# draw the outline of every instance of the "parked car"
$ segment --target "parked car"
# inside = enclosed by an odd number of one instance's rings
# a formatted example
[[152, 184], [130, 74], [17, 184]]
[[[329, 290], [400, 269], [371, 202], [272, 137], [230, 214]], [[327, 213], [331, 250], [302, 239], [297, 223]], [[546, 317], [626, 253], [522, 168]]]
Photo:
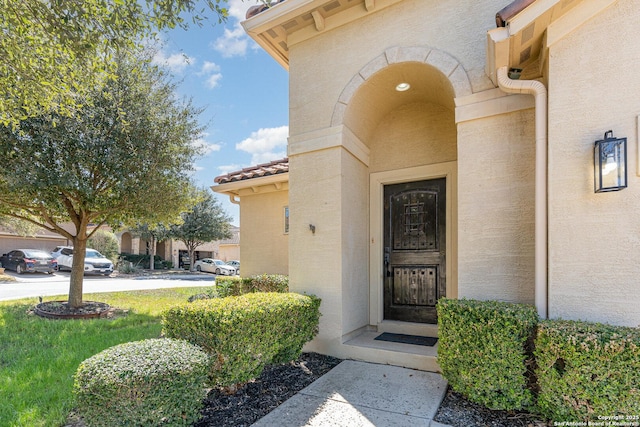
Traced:
[[195, 267], [197, 271], [208, 272], [214, 273], [218, 275], [228, 275], [226, 276], [236, 275], [236, 269], [220, 260], [208, 258], [204, 258], [195, 262]]
[[231, 261], [227, 261], [226, 265], [227, 264], [234, 267], [236, 270], [236, 274], [240, 274], [240, 261], [236, 260], [229, 260]]
[[0, 264], [6, 269], [13, 270], [20, 274], [27, 272], [43, 272], [51, 275], [57, 268], [56, 260], [48, 253], [42, 250], [26, 249], [17, 249], [4, 254], [0, 258]]
[[[114, 269], [113, 263], [96, 250], [89, 248], [85, 250], [84, 271], [85, 273], [110, 275]], [[61, 246], [63, 247], [58, 247], [52, 252], [52, 256], [56, 257], [59, 271], [66, 270], [71, 271], [73, 260], [73, 247], [67, 246]]]

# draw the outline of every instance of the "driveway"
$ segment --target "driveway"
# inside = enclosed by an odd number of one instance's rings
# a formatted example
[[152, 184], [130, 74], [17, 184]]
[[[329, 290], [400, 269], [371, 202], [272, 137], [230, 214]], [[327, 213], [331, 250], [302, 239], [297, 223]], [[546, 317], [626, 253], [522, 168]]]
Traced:
[[[148, 276], [129, 277], [125, 276], [97, 276], [85, 275], [83, 283], [83, 293], [90, 293], [153, 289], [179, 287], [194, 287], [198, 286], [207, 287], [213, 286], [215, 282], [215, 275], [183, 272], [185, 274], [171, 274], [158, 272], [159, 274]], [[40, 273], [30, 273], [18, 275], [14, 272], [5, 271], [5, 274], [15, 277], [17, 282], [0, 282], [0, 301], [42, 296], [68, 295], [70, 280], [70, 272], [57, 272], [51, 275]]]

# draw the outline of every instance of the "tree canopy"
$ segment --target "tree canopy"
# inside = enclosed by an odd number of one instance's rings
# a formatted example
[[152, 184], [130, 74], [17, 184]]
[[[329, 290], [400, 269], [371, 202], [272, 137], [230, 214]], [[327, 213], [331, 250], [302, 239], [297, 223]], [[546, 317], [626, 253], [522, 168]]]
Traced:
[[[0, 214], [25, 220], [72, 240], [75, 250], [69, 300], [73, 307], [82, 303], [82, 277], [86, 241], [91, 235], [88, 225], [110, 224], [114, 227], [142, 222], [155, 223], [172, 220], [194, 203], [190, 174], [199, 149], [191, 142], [200, 137], [201, 129], [196, 119], [200, 111], [189, 102], [176, 99], [173, 85], [163, 71], [143, 58], [118, 57], [115, 72], [118, 79], [107, 79], [100, 85], [87, 92], [91, 102], [85, 106], [82, 115], [67, 116], [53, 112], [25, 119], [16, 128], [0, 126]], [[70, 232], [61, 225], [70, 221], [76, 227]]]
[[[141, 47], [160, 30], [181, 26], [185, 28], [191, 23], [199, 24], [208, 17], [205, 8], [199, 7], [200, 1], [191, 0], [2, 0], [0, 4], [2, 11], [0, 22], [0, 117], [0, 124], [16, 126], [23, 119], [47, 113], [71, 115], [92, 100], [87, 92], [106, 78], [116, 76], [118, 52]], [[225, 0], [206, 0], [205, 3], [219, 22], [227, 17], [227, 9], [222, 6]]]
[[218, 200], [207, 189], [200, 189], [199, 196], [200, 201], [189, 211], [185, 212], [181, 215], [182, 219], [182, 223], [170, 226], [170, 237], [183, 242], [187, 248], [191, 262], [191, 270], [194, 270], [194, 253], [197, 248], [205, 243], [218, 240], [226, 239], [232, 237], [230, 230], [230, 222], [232, 218], [226, 213]]

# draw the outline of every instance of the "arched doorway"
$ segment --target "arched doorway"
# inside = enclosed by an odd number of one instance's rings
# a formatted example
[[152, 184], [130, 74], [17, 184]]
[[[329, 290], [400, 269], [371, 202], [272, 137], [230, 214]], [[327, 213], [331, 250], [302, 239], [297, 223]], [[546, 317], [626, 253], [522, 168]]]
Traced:
[[132, 253], [132, 237], [130, 233], [128, 232], [124, 232], [121, 237], [120, 248], [122, 249], [120, 249], [122, 253]]
[[454, 97], [470, 93], [470, 87], [464, 71], [455, 59], [443, 52], [423, 47], [397, 48], [374, 60], [359, 73], [345, 90], [334, 110], [333, 125], [342, 125], [368, 149], [370, 250], [370, 323], [379, 326], [387, 321], [397, 321], [432, 324], [437, 322], [435, 306], [438, 299], [445, 296], [457, 297], [456, 251], [457, 137]]

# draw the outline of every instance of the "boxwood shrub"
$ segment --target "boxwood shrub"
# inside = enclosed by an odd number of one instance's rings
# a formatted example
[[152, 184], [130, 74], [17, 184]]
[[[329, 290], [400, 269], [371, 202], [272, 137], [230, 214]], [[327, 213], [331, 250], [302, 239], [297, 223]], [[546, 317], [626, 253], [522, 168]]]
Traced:
[[[548, 320], [540, 324], [535, 344], [535, 353], [537, 364], [536, 372], [539, 388], [537, 408], [540, 413], [548, 418], [555, 420], [586, 422], [590, 420], [598, 421], [600, 416], [624, 416], [637, 417], [640, 413], [640, 329], [576, 321]], [[623, 421], [640, 422], [638, 418], [622, 418]]]
[[284, 362], [295, 359], [300, 355], [303, 345], [314, 337], [318, 330], [320, 298], [292, 293], [252, 293], [242, 296], [200, 300], [174, 307], [163, 313], [163, 333], [169, 337], [180, 337], [204, 348], [211, 355], [210, 379], [213, 386], [231, 386], [245, 382], [259, 375], [267, 364]]
[[285, 293], [289, 291], [288, 282], [288, 276], [284, 275], [273, 275], [264, 274], [247, 277], [229, 276], [220, 276], [216, 277], [216, 284], [214, 287], [205, 289], [200, 293], [189, 298], [189, 301], [222, 297], [237, 296], [255, 292], [278, 292]]
[[530, 407], [533, 403], [533, 395], [528, 386], [531, 380], [531, 371], [529, 366], [532, 362], [531, 347], [538, 319], [535, 308], [529, 305], [515, 304], [493, 301], [483, 301], [443, 298], [437, 303], [439, 340], [438, 349], [438, 361], [444, 376], [455, 391], [460, 393], [472, 401], [493, 409], [516, 410]]
[[218, 276], [216, 279], [216, 288], [218, 296], [222, 297], [231, 296], [236, 296], [254, 292], [280, 292], [284, 293], [289, 291], [288, 282], [288, 276], [284, 275], [270, 274], [264, 274], [260, 275], [256, 275], [241, 278], [236, 276], [222, 277]]
[[[146, 254], [140, 254], [120, 253], [120, 258], [126, 261], [131, 262], [133, 267], [141, 268], [146, 269], [150, 268], [150, 255]], [[165, 265], [162, 259], [159, 255], [154, 255], [154, 268], [162, 269]]]
[[125, 426], [176, 426], [191, 425], [200, 418], [202, 402], [206, 395], [205, 386], [209, 364], [209, 356], [201, 349], [185, 341], [169, 339], [150, 339], [141, 341], [126, 343], [109, 348], [82, 362], [75, 375], [74, 388], [78, 410], [83, 417], [87, 426], [109, 427], [118, 425]]

